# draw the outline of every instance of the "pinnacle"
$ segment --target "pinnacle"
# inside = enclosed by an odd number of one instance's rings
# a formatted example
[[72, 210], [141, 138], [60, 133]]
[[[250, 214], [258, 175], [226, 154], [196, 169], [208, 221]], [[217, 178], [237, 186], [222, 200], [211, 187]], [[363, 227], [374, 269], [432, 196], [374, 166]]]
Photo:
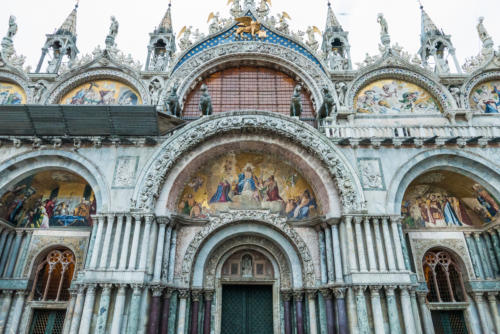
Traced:
[[72, 35], [76, 35], [76, 26], [77, 16], [78, 2], [77, 2], [74, 8], [68, 16], [61, 26], [58, 31], [58, 33], [68, 33]]
[[169, 3], [168, 9], [163, 18], [159, 26], [159, 30], [163, 30], [166, 32], [172, 32], [172, 27], [171, 8], [171, 3]]

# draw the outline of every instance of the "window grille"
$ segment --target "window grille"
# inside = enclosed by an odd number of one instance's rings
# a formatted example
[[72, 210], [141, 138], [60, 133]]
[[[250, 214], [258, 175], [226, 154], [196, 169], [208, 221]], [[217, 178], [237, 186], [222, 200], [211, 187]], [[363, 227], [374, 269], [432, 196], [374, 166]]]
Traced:
[[58, 334], [62, 333], [66, 310], [44, 310], [34, 309], [33, 319], [30, 328], [30, 334], [45, 334], [49, 333], [54, 334]]
[[461, 272], [459, 267], [454, 261], [448, 252], [439, 250], [437, 251], [430, 251], [425, 254], [423, 262], [424, 275], [426, 280], [429, 292], [427, 298], [428, 302], [461, 302], [465, 301], [464, 287]]
[[463, 311], [431, 311], [435, 334], [466, 334], [468, 333], [464, 318]]
[[73, 253], [69, 250], [53, 250], [48, 255], [37, 267], [31, 293], [32, 300], [43, 301], [68, 301], [70, 296], [68, 292], [74, 272], [75, 261]]

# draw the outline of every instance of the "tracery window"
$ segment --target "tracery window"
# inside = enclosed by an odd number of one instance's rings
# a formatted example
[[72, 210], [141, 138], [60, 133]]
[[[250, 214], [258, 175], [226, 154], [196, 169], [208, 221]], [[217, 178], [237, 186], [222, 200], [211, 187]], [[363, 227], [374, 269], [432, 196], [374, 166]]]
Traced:
[[70, 299], [69, 288], [73, 277], [75, 266], [75, 256], [69, 249], [57, 249], [50, 252], [37, 267], [36, 270], [31, 293], [32, 300], [43, 301], [66, 301]]
[[461, 302], [465, 301], [464, 291], [465, 291], [460, 268], [451, 255], [447, 251], [441, 250], [433, 250], [427, 252], [424, 257], [423, 264], [424, 273], [429, 291], [426, 299], [430, 302]]

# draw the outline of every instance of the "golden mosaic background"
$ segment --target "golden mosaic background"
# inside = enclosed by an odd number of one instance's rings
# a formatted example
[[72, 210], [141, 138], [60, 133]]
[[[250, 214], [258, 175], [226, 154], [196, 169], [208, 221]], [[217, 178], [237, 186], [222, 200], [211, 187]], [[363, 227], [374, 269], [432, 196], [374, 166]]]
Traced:
[[140, 105], [142, 102], [140, 95], [135, 89], [123, 83], [112, 80], [94, 80], [81, 85], [73, 89], [69, 92], [61, 99], [60, 104], [87, 105]]
[[471, 108], [481, 112], [488, 113], [499, 113], [500, 107], [500, 80], [497, 80], [479, 84], [475, 86], [471, 93], [470, 100], [469, 100]]
[[26, 94], [22, 88], [18, 85], [12, 83], [4, 82], [0, 81], [0, 105], [26, 104], [27, 99]]

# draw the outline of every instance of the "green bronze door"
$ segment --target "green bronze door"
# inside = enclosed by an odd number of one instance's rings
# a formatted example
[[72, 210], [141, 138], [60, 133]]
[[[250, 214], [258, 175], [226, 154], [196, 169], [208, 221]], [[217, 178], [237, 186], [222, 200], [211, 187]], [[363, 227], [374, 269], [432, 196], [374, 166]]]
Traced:
[[272, 289], [272, 286], [244, 285], [224, 285], [222, 291], [222, 315], [221, 334], [273, 334], [273, 329]]

